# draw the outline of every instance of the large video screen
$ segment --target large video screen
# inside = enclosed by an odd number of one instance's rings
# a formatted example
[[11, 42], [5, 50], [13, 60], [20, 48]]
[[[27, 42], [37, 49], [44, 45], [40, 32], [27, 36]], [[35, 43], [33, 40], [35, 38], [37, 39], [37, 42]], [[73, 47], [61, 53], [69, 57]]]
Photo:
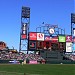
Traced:
[[36, 50], [36, 41], [29, 41], [29, 48], [28, 46], [29, 50]]

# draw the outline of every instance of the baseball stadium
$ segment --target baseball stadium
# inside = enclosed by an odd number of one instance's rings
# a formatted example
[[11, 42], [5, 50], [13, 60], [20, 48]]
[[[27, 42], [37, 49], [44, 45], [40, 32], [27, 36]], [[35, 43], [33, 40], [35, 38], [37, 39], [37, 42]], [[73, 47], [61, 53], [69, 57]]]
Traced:
[[2, 40], [1, 42], [0, 40], [0, 75], [75, 75], [75, 26], [74, 28], [75, 22], [75, 13], [72, 13], [70, 14], [71, 18], [71, 31], [70, 33], [72, 34], [66, 34], [66, 30], [61, 27], [58, 26], [60, 25], [54, 24], [44, 23], [43, 21], [42, 25], [35, 28], [35, 31], [30, 31], [30, 20], [31, 8], [28, 6], [22, 6], [21, 11], [21, 26], [19, 34], [20, 33], [19, 47], [19, 51], [13, 47], [12, 49], [10, 48], [9, 47], [6, 42]]

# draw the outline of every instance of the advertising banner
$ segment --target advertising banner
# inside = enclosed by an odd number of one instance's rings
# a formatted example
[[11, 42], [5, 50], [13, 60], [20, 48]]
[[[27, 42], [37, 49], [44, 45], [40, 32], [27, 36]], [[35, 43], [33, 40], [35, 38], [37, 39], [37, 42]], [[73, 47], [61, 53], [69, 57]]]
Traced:
[[37, 33], [37, 40], [44, 41], [44, 33]]
[[75, 52], [75, 43], [73, 43], [73, 52]]
[[49, 36], [45, 36], [45, 40], [44, 38], [45, 41], [57, 42], [58, 42], [58, 37], [56, 36], [51, 37]]
[[66, 42], [66, 37], [64, 36], [59, 36], [58, 38], [59, 42]]
[[73, 36], [75, 36], [75, 28], [73, 28]]
[[19, 61], [14, 59], [15, 60], [10, 60], [9, 63], [12, 64], [20, 64], [20, 62]]
[[29, 60], [29, 64], [37, 64], [39, 63], [35, 60], [31, 60], [30, 62]]
[[22, 28], [22, 34], [28, 35], [27, 34], [27, 23], [23, 23]]
[[29, 40], [37, 40], [37, 33], [33, 32], [30, 32], [29, 35]]
[[22, 30], [27, 30], [27, 23], [23, 23]]
[[21, 37], [21, 39], [26, 39], [27, 37], [27, 35], [26, 34], [22, 34]]
[[58, 37], [56, 36], [52, 37], [50, 37], [50, 41], [53, 42], [58, 42]]
[[70, 42], [66, 42], [66, 52], [72, 52], [72, 43]]
[[34, 41], [29, 41], [29, 49], [31, 50], [35, 50], [36, 48], [36, 42]]
[[72, 36], [71, 35], [67, 35], [66, 38], [66, 42], [72, 42]]
[[75, 37], [73, 37], [73, 42], [75, 42]]

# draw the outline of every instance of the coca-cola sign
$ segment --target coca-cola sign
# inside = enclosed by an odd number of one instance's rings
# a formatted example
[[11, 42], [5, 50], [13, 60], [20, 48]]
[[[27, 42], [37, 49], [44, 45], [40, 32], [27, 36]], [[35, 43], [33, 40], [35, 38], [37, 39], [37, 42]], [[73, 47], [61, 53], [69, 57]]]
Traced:
[[54, 37], [50, 37], [50, 41], [53, 42], [58, 42], [58, 37], [56, 36]]

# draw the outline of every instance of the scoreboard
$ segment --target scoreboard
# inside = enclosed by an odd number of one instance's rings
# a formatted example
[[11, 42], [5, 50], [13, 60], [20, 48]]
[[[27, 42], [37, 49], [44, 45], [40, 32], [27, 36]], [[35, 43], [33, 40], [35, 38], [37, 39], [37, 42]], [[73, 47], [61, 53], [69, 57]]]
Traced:
[[[59, 35], [59, 36], [48, 36], [47, 35], [45, 36], [45, 34], [44, 33], [31, 32], [29, 33], [29, 40], [28, 40], [28, 50], [30, 50], [30, 51], [35, 51], [35, 50], [52, 50], [52, 51], [55, 51], [58, 50], [58, 51], [66, 51], [66, 52], [69, 52], [70, 50], [68, 50], [69, 48], [65, 47], [69, 45], [66, 45], [66, 43], [68, 44], [69, 43], [72, 42], [72, 37], [71, 36], [69, 36], [68, 35], [66, 36], [66, 35]], [[67, 49], [67, 50], [66, 50]]]
[[72, 36], [70, 35], [64, 35], [52, 36], [48, 36], [43, 33], [31, 32], [29, 34], [28, 46], [28, 50], [32, 51], [36, 51], [40, 50], [38, 51], [43, 50], [56, 51], [63, 51], [68, 52], [72, 52], [72, 41], [73, 43]]

